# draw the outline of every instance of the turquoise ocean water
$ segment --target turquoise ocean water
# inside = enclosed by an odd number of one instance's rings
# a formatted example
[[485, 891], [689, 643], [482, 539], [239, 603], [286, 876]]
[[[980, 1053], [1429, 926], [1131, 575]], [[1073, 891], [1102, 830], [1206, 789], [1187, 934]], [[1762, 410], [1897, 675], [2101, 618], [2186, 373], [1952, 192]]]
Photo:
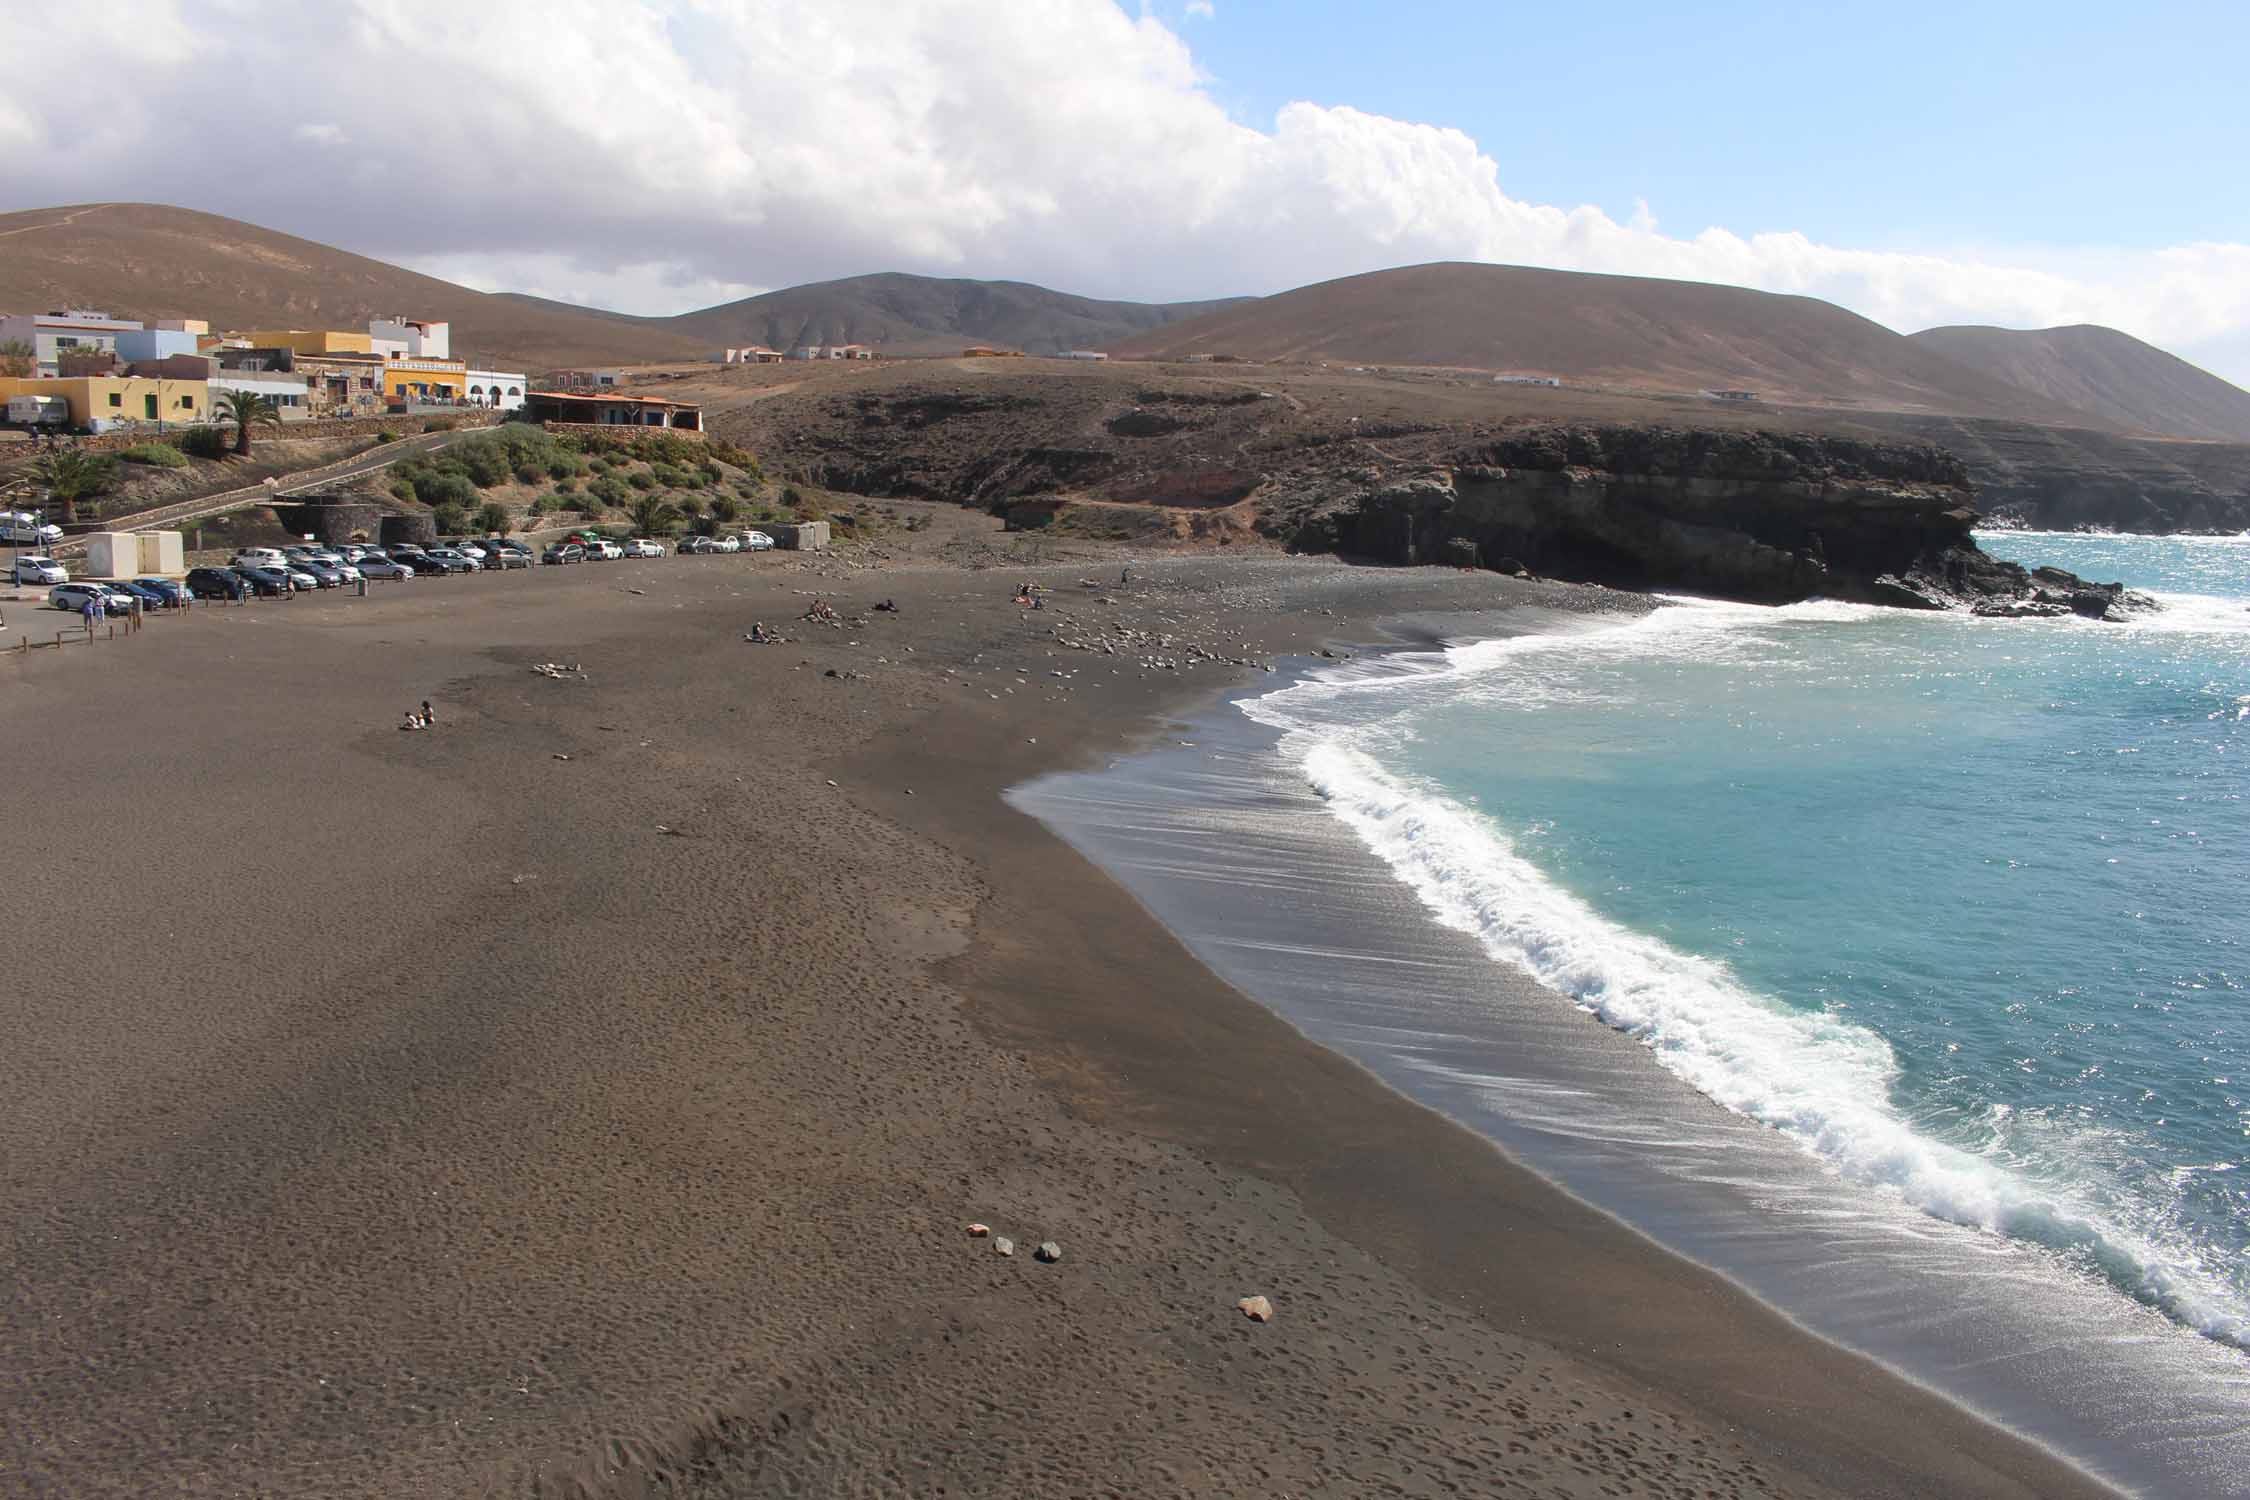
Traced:
[[1319, 677], [1245, 703], [1339, 817], [1448, 925], [1473, 933], [1493, 957], [1528, 968], [1725, 1108], [1765, 1124], [1854, 1188], [2050, 1258], [2059, 1277], [2136, 1301], [2224, 1346], [2250, 1341], [2250, 539], [2160, 539], [2012, 533], [1983, 538], [2000, 555], [2146, 589], [2169, 608], [2140, 624], [1987, 621], [1818, 603], [1773, 610], [1683, 599], [1632, 623], [1455, 647], [1413, 672]]

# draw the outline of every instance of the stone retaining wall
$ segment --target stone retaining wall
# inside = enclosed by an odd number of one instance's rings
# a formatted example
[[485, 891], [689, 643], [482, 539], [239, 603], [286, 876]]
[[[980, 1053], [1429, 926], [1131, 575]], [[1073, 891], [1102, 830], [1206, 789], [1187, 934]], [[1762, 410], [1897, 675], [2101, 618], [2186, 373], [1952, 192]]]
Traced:
[[[389, 415], [340, 419], [314, 419], [286, 422], [280, 429], [259, 429], [253, 433], [253, 444], [272, 439], [315, 440], [374, 435], [387, 430], [400, 437], [420, 435], [426, 423], [437, 420], [450, 429], [493, 426], [502, 414], [488, 409], [465, 409], [442, 417]], [[66, 445], [88, 452], [112, 452], [148, 443], [167, 441], [179, 432], [182, 424], [173, 424], [162, 433], [150, 428], [63, 439]], [[37, 450], [29, 445], [9, 448], [7, 458], [25, 457]], [[233, 430], [231, 426], [226, 428], [231, 446]], [[702, 437], [700, 431], [688, 435]]]
[[706, 441], [706, 434], [701, 428], [682, 428], [612, 424], [576, 423], [549, 421], [541, 424], [550, 433], [570, 436], [584, 442], [589, 438], [615, 446], [626, 446], [645, 436], [662, 434], [698, 441]]

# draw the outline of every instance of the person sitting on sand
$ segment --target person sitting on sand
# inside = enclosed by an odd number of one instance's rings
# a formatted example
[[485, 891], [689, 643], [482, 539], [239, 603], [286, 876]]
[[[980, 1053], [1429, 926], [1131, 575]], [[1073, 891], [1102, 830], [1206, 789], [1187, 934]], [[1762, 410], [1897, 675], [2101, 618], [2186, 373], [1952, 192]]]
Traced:
[[874, 611], [881, 612], [898, 613], [898, 607], [893, 599], [887, 598], [874, 606]]
[[416, 710], [410, 708], [401, 727], [402, 731], [416, 731], [425, 729], [429, 726]]
[[435, 720], [432, 706], [429, 700], [423, 700], [421, 704], [421, 715], [423, 722], [423, 728], [434, 727]]

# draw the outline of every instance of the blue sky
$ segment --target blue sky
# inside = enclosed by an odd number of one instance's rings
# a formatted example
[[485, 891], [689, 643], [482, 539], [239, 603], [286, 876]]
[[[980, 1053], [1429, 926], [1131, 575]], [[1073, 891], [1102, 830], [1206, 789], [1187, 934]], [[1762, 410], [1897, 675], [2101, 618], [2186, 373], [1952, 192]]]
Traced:
[[1590, 202], [1623, 219], [1643, 199], [1667, 232], [1798, 230], [1820, 241], [1876, 248], [2015, 246], [2144, 248], [2200, 240], [2249, 241], [2250, 2], [2127, 3], [1899, 0], [1893, 4], [1681, 3], [1525, 4], [1510, 0], [1215, 0], [1207, 18], [1173, 2], [1153, 7], [1191, 43], [1217, 98], [1245, 123], [1268, 128], [1282, 103], [1302, 99], [1463, 129], [1494, 158], [1509, 196], [1564, 206]]

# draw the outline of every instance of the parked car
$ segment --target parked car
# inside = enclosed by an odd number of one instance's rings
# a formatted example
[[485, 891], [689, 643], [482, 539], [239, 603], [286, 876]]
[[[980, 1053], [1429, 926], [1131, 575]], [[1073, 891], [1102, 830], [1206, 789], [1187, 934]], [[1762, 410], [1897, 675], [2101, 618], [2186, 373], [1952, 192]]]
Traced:
[[185, 586], [192, 596], [199, 599], [219, 599], [236, 600], [250, 597], [255, 588], [230, 569], [219, 567], [198, 567], [188, 572]]
[[362, 558], [377, 553], [379, 549], [360, 544], [349, 544], [336, 549], [345, 562], [356, 565]]
[[737, 553], [743, 550], [743, 542], [739, 536], [729, 535], [713, 538], [710, 550], [719, 553]]
[[62, 540], [63, 532], [59, 525], [42, 522], [37, 514], [29, 511], [0, 510], [0, 542], [14, 545], [51, 546]]
[[398, 543], [382, 549], [385, 554], [395, 560], [411, 561], [415, 557], [424, 555], [424, 549], [417, 544], [407, 543]]
[[40, 555], [24, 555], [16, 558], [13, 581], [19, 585], [50, 585], [69, 582], [68, 570], [54, 558]]
[[445, 544], [452, 550], [458, 551], [473, 561], [481, 563], [487, 559], [487, 550], [479, 543], [470, 539], [456, 539]]
[[294, 574], [308, 576], [312, 581], [312, 586], [323, 589], [341, 586], [345, 581], [341, 568], [307, 558], [292, 559], [289, 570]]
[[154, 592], [162, 598], [164, 607], [177, 607], [188, 602], [189, 594], [186, 586], [177, 580], [159, 576], [147, 576], [131, 580], [134, 584]]
[[675, 552], [678, 556], [701, 555], [711, 551], [711, 538], [700, 535], [690, 535], [682, 538], [676, 545]]
[[589, 556], [598, 555], [603, 560], [622, 560], [626, 555], [624, 548], [617, 542], [605, 538], [597, 541], [588, 548]]
[[431, 548], [426, 556], [434, 560], [442, 560], [449, 563], [458, 564], [460, 571], [471, 572], [481, 571], [483, 566], [480, 560], [468, 556], [457, 548], [449, 547]]
[[773, 550], [776, 545], [774, 538], [768, 534], [757, 530], [750, 530], [742, 533], [741, 540], [746, 549], [754, 551]]
[[481, 543], [488, 551], [496, 550], [513, 552], [520, 555], [528, 560], [532, 555], [532, 548], [527, 544], [515, 538], [500, 537], [488, 539]]
[[430, 575], [447, 576], [470, 573], [473, 566], [467, 559], [445, 549], [432, 549], [413, 557], [411, 564], [418, 576]]
[[233, 574], [246, 581], [260, 596], [287, 596], [295, 587], [289, 570], [281, 567], [251, 566], [232, 567]]
[[555, 565], [580, 563], [586, 560], [585, 549], [577, 544], [564, 542], [551, 545], [542, 555], [541, 560], [542, 564]]
[[229, 565], [235, 567], [264, 567], [281, 568], [287, 565], [288, 559], [280, 550], [271, 548], [244, 548], [237, 551], [230, 559]]
[[389, 558], [370, 554], [360, 559], [356, 566], [365, 579], [409, 579], [415, 576], [415, 570], [411, 565]]
[[533, 563], [530, 552], [509, 548], [496, 548], [488, 547], [484, 561], [485, 569], [493, 571], [529, 567]]
[[105, 615], [126, 613], [130, 608], [129, 596], [118, 595], [100, 583], [76, 582], [56, 586], [49, 591], [48, 602], [53, 608], [74, 613], [82, 612], [90, 599], [97, 603]]
[[137, 601], [144, 610], [153, 610], [167, 607], [169, 600], [163, 593], [136, 580], [117, 580], [106, 584], [112, 591], [126, 595], [128, 599]]
[[621, 544], [624, 555], [629, 558], [653, 558], [667, 556], [667, 550], [663, 544], [646, 538], [632, 538]]

